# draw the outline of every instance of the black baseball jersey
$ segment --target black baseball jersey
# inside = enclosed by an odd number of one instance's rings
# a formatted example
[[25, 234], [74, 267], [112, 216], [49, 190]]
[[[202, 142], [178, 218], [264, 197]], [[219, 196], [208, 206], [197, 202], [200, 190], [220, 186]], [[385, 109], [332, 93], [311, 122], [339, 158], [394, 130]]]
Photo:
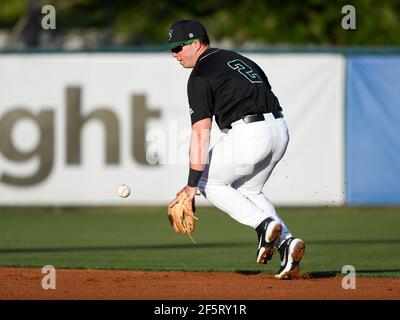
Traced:
[[190, 108], [191, 119], [192, 125], [202, 119], [215, 116], [216, 122], [221, 130], [225, 128], [231, 128], [230, 124], [246, 115], [252, 114], [282, 111], [282, 109], [277, 98], [272, 91], [267, 77], [260, 67], [253, 61], [233, 51], [210, 48], [202, 53], [192, 71], [188, 81], [188, 96]]

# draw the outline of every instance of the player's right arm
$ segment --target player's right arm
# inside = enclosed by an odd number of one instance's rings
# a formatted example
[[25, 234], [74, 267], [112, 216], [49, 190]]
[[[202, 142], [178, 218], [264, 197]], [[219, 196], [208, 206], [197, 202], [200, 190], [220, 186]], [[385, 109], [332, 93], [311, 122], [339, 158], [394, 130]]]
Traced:
[[212, 113], [214, 100], [211, 88], [208, 82], [204, 77], [193, 75], [190, 76], [188, 84], [188, 95], [192, 128], [189, 153], [190, 157], [190, 168], [199, 171], [203, 171], [206, 163], [208, 152], [209, 142], [212, 120]]
[[207, 161], [210, 136], [212, 122], [213, 98], [213, 93], [206, 79], [205, 78], [191, 75], [188, 82], [188, 95], [192, 128], [189, 150], [189, 172], [188, 183], [185, 189], [190, 196], [194, 196], [197, 190], [197, 186]]
[[203, 171], [207, 160], [210, 137], [212, 122], [212, 118], [205, 118], [193, 124], [192, 128], [189, 151], [190, 167], [191, 168], [198, 171]]

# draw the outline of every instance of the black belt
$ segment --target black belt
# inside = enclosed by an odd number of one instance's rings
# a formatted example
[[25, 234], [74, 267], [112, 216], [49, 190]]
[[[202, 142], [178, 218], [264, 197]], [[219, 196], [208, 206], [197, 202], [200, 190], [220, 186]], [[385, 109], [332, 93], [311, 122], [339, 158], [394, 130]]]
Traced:
[[[255, 114], [251, 115], [247, 115], [242, 118], [242, 120], [246, 123], [250, 123], [260, 121], [264, 121], [265, 119], [263, 114]], [[273, 115], [275, 119], [282, 118], [283, 118], [283, 116], [282, 112], [278, 111], [276, 112], [272, 112]]]

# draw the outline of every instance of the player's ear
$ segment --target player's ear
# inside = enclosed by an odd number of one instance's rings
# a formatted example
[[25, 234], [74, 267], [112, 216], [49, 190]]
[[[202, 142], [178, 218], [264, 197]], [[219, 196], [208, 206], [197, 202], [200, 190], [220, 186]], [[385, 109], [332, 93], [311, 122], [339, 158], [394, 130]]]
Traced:
[[201, 44], [200, 40], [196, 40], [194, 43], [196, 51], [197, 50], [201, 48]]

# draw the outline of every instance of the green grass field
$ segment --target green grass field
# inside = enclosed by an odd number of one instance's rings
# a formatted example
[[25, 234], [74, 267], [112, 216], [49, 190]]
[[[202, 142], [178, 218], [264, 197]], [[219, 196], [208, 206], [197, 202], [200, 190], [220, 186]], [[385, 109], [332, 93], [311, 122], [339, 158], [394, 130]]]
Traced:
[[[278, 269], [279, 261], [277, 254], [268, 265], [258, 265], [255, 261], [257, 239], [254, 230], [238, 223], [217, 209], [205, 207], [197, 209], [199, 219], [194, 236], [198, 244], [194, 246], [188, 237], [174, 233], [167, 218], [165, 208], [121, 208], [0, 208], [0, 266], [31, 267], [40, 267], [50, 264], [57, 268], [89, 268], [112, 269], [257, 272], [273, 273]], [[317, 276], [329, 276], [341, 273], [343, 265], [353, 265], [356, 269], [357, 275], [390, 277], [400, 277], [400, 208], [351, 208], [326, 207], [322, 208], [279, 208], [278, 212], [294, 235], [302, 238], [306, 244], [306, 255], [302, 262], [302, 271]]]

